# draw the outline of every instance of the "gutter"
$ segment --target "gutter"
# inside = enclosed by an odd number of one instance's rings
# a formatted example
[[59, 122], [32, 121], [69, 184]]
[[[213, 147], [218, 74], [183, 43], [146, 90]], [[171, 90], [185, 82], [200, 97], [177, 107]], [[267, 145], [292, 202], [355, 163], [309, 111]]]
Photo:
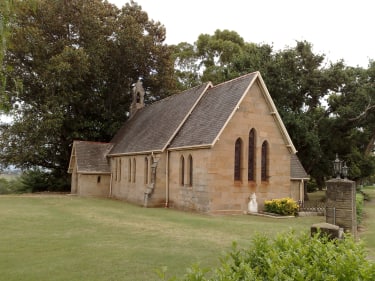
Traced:
[[162, 150], [150, 150], [148, 151], [140, 151], [136, 152], [120, 153], [109, 154], [106, 156], [110, 157], [127, 156], [137, 155], [152, 154], [153, 156], [153, 153], [161, 153], [164, 151]]

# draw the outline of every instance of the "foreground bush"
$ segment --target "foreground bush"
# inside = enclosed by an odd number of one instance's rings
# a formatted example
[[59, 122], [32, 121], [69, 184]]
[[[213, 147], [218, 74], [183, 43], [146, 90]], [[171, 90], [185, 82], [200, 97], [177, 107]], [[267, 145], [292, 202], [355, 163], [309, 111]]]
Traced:
[[284, 198], [280, 199], [266, 200], [264, 204], [265, 211], [268, 212], [283, 215], [296, 215], [298, 212], [298, 206], [297, 202], [290, 198]]
[[11, 179], [9, 180], [2, 178], [0, 178], [0, 195], [3, 194], [13, 194], [29, 192], [31, 191], [25, 186], [23, 184], [20, 179], [20, 178]]
[[[366, 259], [366, 255], [362, 243], [356, 243], [349, 235], [343, 240], [331, 241], [324, 237], [317, 235], [311, 238], [309, 234], [303, 234], [297, 235], [293, 232], [280, 234], [274, 240], [258, 234], [252, 241], [252, 245], [247, 249], [239, 249], [234, 242], [232, 250], [222, 261], [219, 268], [211, 271], [205, 270], [196, 265], [189, 269], [182, 279], [173, 278], [168, 280], [201, 281], [237, 281], [241, 280], [252, 281], [264, 281], [268, 280], [289, 281], [349, 281], [347, 280], [365, 281], [375, 280], [375, 264]], [[167, 280], [165, 276], [165, 271], [161, 271], [158, 276], [163, 280]]]
[[58, 177], [50, 172], [43, 170], [39, 168], [36, 168], [25, 171], [20, 178], [21, 183], [31, 192], [55, 191], [66, 191], [70, 190], [70, 183], [64, 178]]
[[363, 215], [364, 199], [365, 198], [363, 194], [361, 193], [356, 193], [356, 207], [357, 223], [360, 224], [361, 224]]

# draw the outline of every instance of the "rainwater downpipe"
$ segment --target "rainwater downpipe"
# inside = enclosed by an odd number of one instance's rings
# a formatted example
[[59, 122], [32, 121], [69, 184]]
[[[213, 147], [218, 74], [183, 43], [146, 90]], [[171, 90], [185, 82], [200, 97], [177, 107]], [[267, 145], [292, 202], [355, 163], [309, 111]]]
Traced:
[[166, 195], [165, 193], [166, 199], [165, 204], [165, 208], [168, 208], [169, 206], [169, 151], [167, 148], [166, 153], [166, 173], [165, 171], [166, 177]]

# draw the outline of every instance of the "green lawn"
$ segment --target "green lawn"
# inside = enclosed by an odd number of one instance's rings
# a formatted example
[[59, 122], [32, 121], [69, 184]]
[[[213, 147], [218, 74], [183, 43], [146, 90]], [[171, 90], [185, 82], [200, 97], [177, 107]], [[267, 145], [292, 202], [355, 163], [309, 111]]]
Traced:
[[[211, 267], [219, 265], [219, 257], [229, 250], [233, 241], [237, 241], [240, 246], [247, 246], [252, 235], [258, 232], [270, 235], [293, 229], [297, 232], [309, 231], [312, 224], [324, 221], [325, 217], [308, 217], [281, 219], [244, 215], [211, 216], [189, 213], [168, 209], [148, 209], [113, 200], [74, 197], [68, 195], [54, 196], [0, 196], [0, 280], [39, 280], [70, 280], [121, 280], [142, 281], [157, 280], [155, 270], [167, 265], [169, 277], [176, 275], [181, 276], [190, 265], [197, 262], [203, 267]], [[371, 225], [369, 219], [365, 217], [366, 229], [361, 235], [365, 241], [372, 245], [367, 248], [375, 254], [375, 241], [372, 237], [375, 225]], [[366, 209], [366, 216], [375, 218], [375, 202], [373, 207]]]
[[365, 201], [363, 217], [363, 221], [359, 229], [360, 229], [359, 233], [361, 239], [365, 244], [369, 254], [369, 257], [373, 260], [375, 260], [375, 187], [367, 187], [363, 189], [365, 193], [369, 194], [371, 201]]

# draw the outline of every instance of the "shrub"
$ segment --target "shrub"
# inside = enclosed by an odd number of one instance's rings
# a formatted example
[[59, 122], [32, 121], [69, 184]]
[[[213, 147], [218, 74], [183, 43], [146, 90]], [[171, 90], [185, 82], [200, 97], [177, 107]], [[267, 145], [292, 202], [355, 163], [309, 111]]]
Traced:
[[[366, 253], [362, 244], [354, 241], [351, 236], [347, 236], [342, 240], [331, 240], [319, 233], [312, 237], [307, 233], [297, 235], [292, 231], [288, 233], [281, 233], [275, 239], [270, 239], [265, 236], [259, 234], [252, 239], [252, 243], [248, 249], [238, 249], [236, 243], [234, 243], [231, 251], [221, 260], [221, 264], [217, 269], [207, 272], [196, 265], [190, 268], [181, 280], [188, 281], [217, 281], [221, 280], [232, 281], [242, 280], [257, 281], [275, 280], [282, 281], [302, 280], [305, 281], [320, 281], [333, 280], [337, 281], [358, 280], [366, 281], [375, 280], [375, 263], [366, 259]], [[167, 280], [164, 275], [158, 275], [163, 280]], [[168, 280], [178, 280], [175, 278]]]
[[365, 198], [363, 194], [361, 193], [356, 193], [356, 208], [357, 222], [359, 225], [362, 221], [363, 214], [364, 198]]
[[281, 199], [266, 200], [265, 203], [265, 211], [268, 212], [283, 215], [296, 215], [298, 211], [298, 206], [297, 202], [290, 198], [283, 198]]
[[0, 178], [0, 194], [8, 194], [10, 192], [9, 188], [9, 184], [7, 180], [3, 178]]
[[314, 192], [318, 190], [318, 184], [317, 184], [315, 179], [310, 179], [310, 180], [306, 182], [307, 190], [308, 193], [310, 193]]
[[24, 172], [21, 177], [21, 182], [31, 190], [31, 192], [35, 192], [46, 191], [49, 185], [49, 174], [45, 172], [40, 169], [33, 169]]
[[13, 194], [29, 192], [31, 191], [21, 182], [20, 178], [11, 179], [9, 180], [2, 178], [0, 178], [0, 194]]
[[23, 185], [32, 192], [55, 191], [65, 191], [69, 190], [70, 184], [67, 179], [54, 174], [48, 171], [43, 170], [38, 168], [34, 168], [24, 172], [20, 179]]

